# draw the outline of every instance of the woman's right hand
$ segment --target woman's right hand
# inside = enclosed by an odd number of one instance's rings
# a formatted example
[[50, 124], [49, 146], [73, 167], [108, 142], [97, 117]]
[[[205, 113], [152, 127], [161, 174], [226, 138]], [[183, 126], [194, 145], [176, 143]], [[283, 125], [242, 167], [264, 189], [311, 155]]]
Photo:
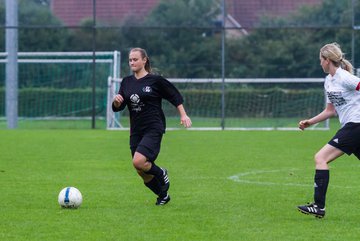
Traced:
[[299, 127], [299, 129], [303, 130], [308, 127], [312, 125], [311, 124], [309, 120], [301, 120], [298, 125]]
[[124, 99], [120, 94], [116, 94], [118, 95], [115, 95], [113, 102], [115, 107], [121, 107], [119, 106], [123, 103]]

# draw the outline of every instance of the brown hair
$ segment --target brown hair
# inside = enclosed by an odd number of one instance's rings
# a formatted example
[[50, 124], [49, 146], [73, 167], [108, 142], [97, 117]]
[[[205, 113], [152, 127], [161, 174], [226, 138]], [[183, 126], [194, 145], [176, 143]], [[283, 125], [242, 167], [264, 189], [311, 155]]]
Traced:
[[344, 55], [338, 43], [334, 42], [334, 43], [327, 44], [323, 46], [320, 50], [320, 55], [322, 58], [329, 59], [336, 67], [340, 67], [349, 72], [353, 74], [353, 67], [351, 63], [347, 60], [346, 60]]
[[147, 72], [150, 73], [152, 72], [151, 63], [150, 65], [150, 60], [145, 49], [140, 48], [136, 47], [138, 48], [133, 48], [128, 52], [131, 53], [129, 52], [133, 52], [137, 51], [140, 52], [141, 56], [143, 59], [146, 58], [146, 62], [144, 67]]

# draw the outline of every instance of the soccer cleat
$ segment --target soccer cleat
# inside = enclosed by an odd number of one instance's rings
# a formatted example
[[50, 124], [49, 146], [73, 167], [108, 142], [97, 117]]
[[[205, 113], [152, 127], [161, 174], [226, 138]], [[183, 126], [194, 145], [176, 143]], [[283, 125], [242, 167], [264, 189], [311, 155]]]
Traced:
[[160, 181], [161, 185], [161, 193], [167, 193], [169, 189], [170, 185], [169, 179], [168, 177], [167, 170], [165, 168], [161, 168], [163, 172], [163, 175]]
[[319, 208], [315, 203], [311, 203], [306, 205], [300, 206], [297, 207], [300, 212], [307, 215], [312, 215], [316, 217], [317, 218], [323, 218], [325, 215], [325, 208]]
[[156, 205], [163, 205], [167, 204], [170, 200], [170, 195], [168, 194], [164, 197], [158, 197], [156, 203]]

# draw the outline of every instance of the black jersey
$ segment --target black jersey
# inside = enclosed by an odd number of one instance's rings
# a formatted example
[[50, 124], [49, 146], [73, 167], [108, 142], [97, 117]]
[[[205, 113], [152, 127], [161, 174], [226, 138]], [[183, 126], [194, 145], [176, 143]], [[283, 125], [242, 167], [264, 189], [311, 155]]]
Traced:
[[166, 126], [165, 116], [162, 109], [162, 99], [166, 99], [176, 107], [183, 103], [183, 98], [174, 85], [164, 78], [158, 75], [149, 74], [137, 80], [134, 75], [128, 76], [123, 79], [118, 93], [123, 96], [124, 101], [119, 108], [116, 108], [113, 103], [112, 108], [115, 112], [123, 110], [127, 106], [130, 113], [130, 125], [131, 133], [142, 133], [152, 129], [158, 130], [164, 133]]

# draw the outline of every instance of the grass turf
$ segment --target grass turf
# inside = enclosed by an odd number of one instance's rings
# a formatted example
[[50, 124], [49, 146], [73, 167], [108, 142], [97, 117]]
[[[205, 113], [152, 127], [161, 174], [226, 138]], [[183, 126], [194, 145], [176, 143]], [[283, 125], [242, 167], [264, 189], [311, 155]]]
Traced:
[[[299, 213], [295, 206], [312, 200], [314, 167], [313, 154], [333, 136], [334, 131], [307, 131], [303, 132], [269, 131], [170, 131], [165, 134], [157, 164], [169, 169], [171, 202], [164, 207], [154, 206], [156, 197], [144, 186], [132, 167], [128, 145], [128, 131], [80, 130], [0, 130], [0, 199], [1, 205], [0, 240], [123, 240], [127, 241], [216, 240], [357, 240], [360, 233], [358, 225], [359, 209], [359, 163], [354, 156], [345, 156], [331, 164], [330, 181], [327, 199], [326, 217], [320, 220]], [[64, 186], [76, 186], [83, 194], [83, 205], [77, 210], [61, 209], [57, 202], [57, 194]]]

